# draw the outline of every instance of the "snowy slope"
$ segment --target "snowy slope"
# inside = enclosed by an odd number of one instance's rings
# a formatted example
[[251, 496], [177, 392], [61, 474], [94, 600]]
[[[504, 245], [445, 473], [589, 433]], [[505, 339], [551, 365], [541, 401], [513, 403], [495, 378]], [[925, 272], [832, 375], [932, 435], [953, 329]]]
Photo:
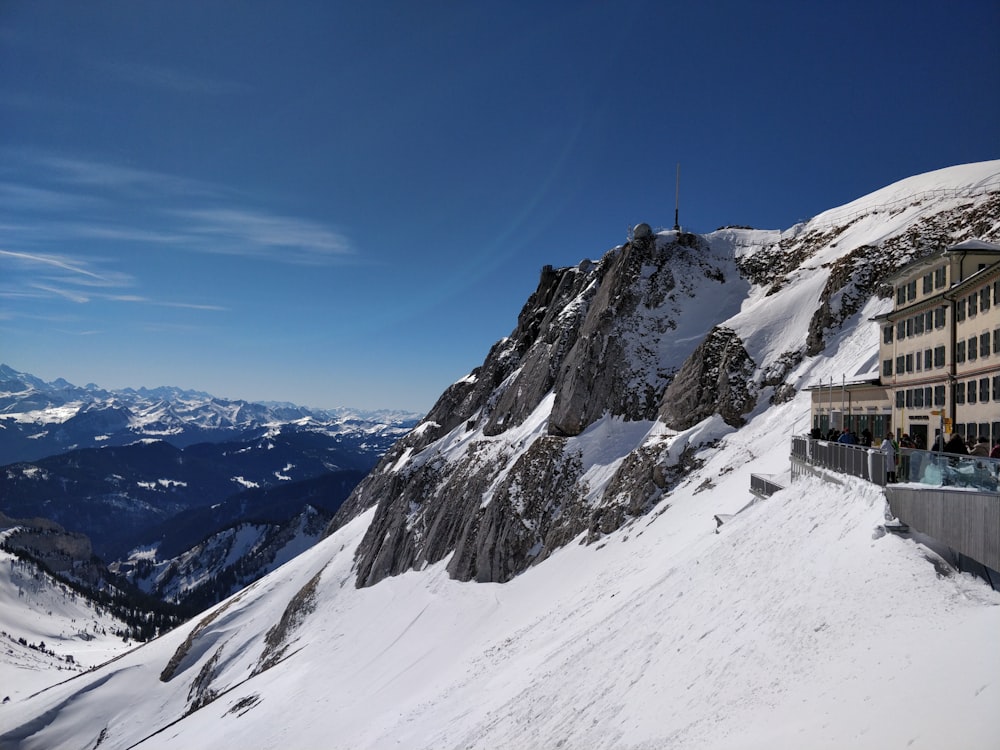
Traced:
[[[1000, 596], [976, 579], [952, 572], [916, 540], [883, 534], [885, 503], [880, 490], [856, 480], [804, 480], [735, 516], [715, 534], [714, 514], [734, 514], [749, 503], [749, 473], [787, 474], [790, 436], [809, 428], [809, 394], [800, 392], [781, 404], [769, 405], [765, 393], [743, 427], [733, 428], [716, 415], [679, 434], [656, 422], [629, 422], [607, 415], [566, 441], [580, 457], [585, 484], [596, 497], [637, 447], [675, 455], [691, 447], [699, 461], [654, 507], [589, 545], [567, 544], [505, 584], [458, 583], [446, 574], [446, 560], [356, 589], [355, 552], [376, 512], [368, 510], [311, 549], [199, 618], [97, 670], [0, 709], [0, 748], [182, 747], [495, 748], [994, 748], [1000, 738], [1000, 644]], [[811, 316], [839, 262], [859, 248], [889, 243], [901, 230], [863, 217], [846, 227], [796, 227], [791, 234], [726, 229], [706, 239], [721, 254], [801, 252], [800, 261], [752, 284], [738, 309], [696, 296], [684, 303], [684, 314], [724, 315], [762, 369], [786, 352], [796, 350], [815, 327]], [[519, 426], [492, 437], [460, 425], [419, 453], [402, 452], [379, 470], [400, 473], [419, 462], [457, 461], [475, 443], [483, 462], [505, 459], [496, 481], [504, 481], [523, 446], [544, 437], [554, 395], [548, 394]], [[878, 344], [877, 326], [868, 320], [887, 304], [876, 297], [844, 311], [843, 324], [827, 329], [822, 352], [790, 361], [785, 381], [799, 387], [830, 376], [865, 371]], [[1000, 173], [1000, 161], [914, 179], [908, 188], [913, 195], [947, 184], [949, 193], [935, 196], [937, 212], [988, 198], [965, 195], [964, 186]], [[869, 212], [882, 209], [890, 194], [866, 199]], [[1000, 231], [999, 215], [986, 233]]]
[[[609, 538], [603, 548], [571, 546], [506, 585], [456, 583], [441, 568], [399, 576], [361, 591], [351, 586], [353, 549], [368, 519], [366, 515], [235, 598], [195, 639], [199, 659], [189, 656], [171, 683], [158, 677], [195, 625], [191, 623], [123, 657], [112, 666], [51, 690], [28, 703], [10, 703], [0, 715], [1, 747], [90, 748], [104, 732], [101, 747], [127, 747], [159, 729], [141, 747], [481, 748], [762, 747], [987, 747], [1000, 735], [997, 630], [1000, 625], [1000, 596], [965, 575], [940, 578], [926, 551], [911, 541], [877, 534], [884, 503], [874, 487], [805, 482], [753, 507], [713, 534], [712, 514], [745, 503], [749, 470], [781, 469], [787, 462], [787, 444], [770, 436], [785, 434], [804, 413], [804, 399], [756, 419], [744, 440], [732, 436], [711, 461], [712, 476], [752, 451], [760, 456], [734, 470], [713, 491], [697, 494], [698, 476], [673, 497], [671, 507]], [[280, 620], [283, 607], [317, 574], [316, 608], [290, 636], [287, 659], [254, 677], [266, 631]], [[219, 699], [182, 719], [190, 693], [214, 653], [219, 656], [208, 672]], [[60, 716], [36, 733], [29, 718], [61, 705]]]
[[331, 515], [307, 505], [298, 516], [282, 523], [245, 522], [223, 529], [175, 557], [158, 560], [156, 547], [136, 549], [125, 561], [113, 562], [109, 567], [145, 592], [165, 601], [188, 604], [195, 600], [202, 606], [219, 601], [279, 567], [312, 546], [323, 537]]
[[8, 552], [0, 550], [0, 694], [16, 702], [40, 689], [102, 663], [133, 647], [117, 635], [116, 631], [128, 631], [128, 626], [37, 568], [34, 564], [20, 560]]

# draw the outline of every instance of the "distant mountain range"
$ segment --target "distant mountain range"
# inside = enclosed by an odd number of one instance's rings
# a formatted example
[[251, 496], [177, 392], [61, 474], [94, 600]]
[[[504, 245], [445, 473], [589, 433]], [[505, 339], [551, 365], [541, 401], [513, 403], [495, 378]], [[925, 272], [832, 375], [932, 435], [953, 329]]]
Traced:
[[92, 384], [80, 388], [62, 379], [49, 382], [0, 364], [0, 512], [20, 520], [19, 527], [42, 539], [53, 522], [87, 550], [112, 564], [107, 572], [164, 600], [183, 605], [205, 607], [249, 583], [312, 544], [349, 494], [392, 444], [415, 425], [420, 415], [399, 412], [319, 411], [286, 403], [266, 404], [218, 399], [206, 393], [173, 388], [106, 390]]
[[386, 448], [416, 424], [421, 414], [393, 411], [364, 411], [345, 408], [330, 410], [311, 409], [288, 403], [260, 403], [220, 399], [204, 392], [168, 387], [110, 390], [91, 384], [79, 387], [61, 378], [51, 382], [0, 364], [0, 465], [32, 460], [76, 449], [128, 445], [142, 439], [162, 440], [180, 449], [201, 442], [214, 443], [265, 436], [275, 431], [319, 434], [364, 459], [362, 463], [373, 464]]

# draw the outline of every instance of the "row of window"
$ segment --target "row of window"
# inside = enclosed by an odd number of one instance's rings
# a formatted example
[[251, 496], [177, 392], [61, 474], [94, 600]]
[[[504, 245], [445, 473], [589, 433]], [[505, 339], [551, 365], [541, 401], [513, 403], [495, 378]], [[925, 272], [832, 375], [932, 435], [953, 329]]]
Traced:
[[[946, 307], [942, 306], [898, 321], [895, 326], [895, 337], [900, 340], [922, 334], [926, 331], [943, 328], [946, 324]], [[893, 325], [887, 325], [883, 331], [883, 342], [888, 344], [893, 342]]]
[[918, 388], [895, 391], [896, 408], [930, 408], [934, 406], [944, 406], [946, 402], [945, 385]]
[[[992, 304], [1000, 306], [1000, 278], [991, 285], [986, 286], [956, 301], [956, 321], [961, 322], [968, 318], [989, 310]], [[946, 307], [942, 306], [933, 310], [918, 314], [896, 324], [895, 333], [897, 339], [920, 334], [933, 328], [943, 328], [946, 323]], [[897, 307], [916, 299], [916, 280], [897, 288]], [[891, 325], [885, 327], [883, 334], [884, 343], [891, 343], [893, 339], [893, 329]], [[932, 292], [928, 280], [938, 272], [924, 276], [924, 293], [928, 294]], [[942, 267], [939, 271], [943, 273], [946, 269]], [[935, 280], [935, 288], [939, 287]]]
[[992, 392], [991, 388], [991, 379], [987, 377], [956, 384], [955, 399], [956, 404], [967, 404], [984, 403], [989, 401], [992, 393], [992, 401], [1000, 401], [1000, 375], [992, 377]]
[[[945, 367], [946, 361], [945, 345], [941, 345], [933, 349], [929, 348], [921, 352], [919, 351], [897, 356], [895, 360], [895, 371], [897, 375], [915, 372]], [[882, 373], [887, 378], [893, 375], [893, 359], [887, 359], [883, 362]]]
[[[987, 377], [957, 383], [955, 389], [955, 405], [967, 404], [986, 403], [990, 401], [1000, 402], [1000, 374], [991, 378]], [[897, 408], [928, 408], [946, 406], [946, 385], [941, 385], [895, 390], [895, 400]]]
[[[956, 319], [959, 323], [967, 318], [965, 317], [974, 317], [980, 312], [985, 312], [990, 309], [991, 291], [991, 287], [987, 286], [961, 299], [957, 300], [956, 305]], [[994, 303], [1000, 304], [1000, 279], [992, 285]]]
[[[956, 342], [955, 353], [955, 360], [958, 364], [987, 357], [992, 353], [1000, 354], [1000, 327], [991, 332], [987, 332]], [[897, 356], [895, 360], [895, 371], [897, 375], [922, 371], [944, 367], [946, 363], [945, 345]], [[887, 377], [893, 375], [893, 359], [883, 359], [882, 374]]]
[[[980, 357], [988, 357], [991, 352], [991, 334], [988, 332], [973, 336], [966, 340], [956, 342], [956, 362], [961, 363], [967, 361], [973, 361]], [[1000, 329], [995, 329], [992, 333], [992, 351], [1000, 354]]]
[[[923, 280], [923, 291], [924, 295], [934, 294], [938, 289], [942, 289], [948, 285], [948, 266], [943, 266], [924, 275]], [[970, 311], [968, 315], [976, 315], [976, 309], [985, 310], [990, 310], [990, 287], [986, 286], [971, 294], [966, 298], [967, 302], [959, 299], [958, 304], [965, 307]], [[915, 279], [896, 288], [896, 306], [898, 307], [917, 300], [917, 281]], [[993, 282], [993, 305], [1000, 305], [1000, 279]], [[986, 268], [986, 263], [979, 263], [979, 270]]]
[[[931, 294], [936, 289], [941, 289], [947, 285], [947, 266], [942, 266], [934, 271], [927, 273], [922, 279], [922, 290], [924, 295]], [[917, 281], [913, 280], [897, 288], [896, 292], [897, 298], [897, 305], [903, 305], [908, 302], [916, 300], [917, 296]]]

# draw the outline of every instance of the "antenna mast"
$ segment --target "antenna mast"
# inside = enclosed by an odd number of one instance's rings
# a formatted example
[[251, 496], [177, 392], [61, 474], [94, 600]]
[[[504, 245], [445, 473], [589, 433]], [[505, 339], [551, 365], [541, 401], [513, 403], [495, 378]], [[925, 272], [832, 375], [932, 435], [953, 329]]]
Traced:
[[677, 162], [675, 197], [675, 221], [674, 230], [678, 232], [680, 231], [679, 220], [679, 190], [680, 168], [680, 164]]

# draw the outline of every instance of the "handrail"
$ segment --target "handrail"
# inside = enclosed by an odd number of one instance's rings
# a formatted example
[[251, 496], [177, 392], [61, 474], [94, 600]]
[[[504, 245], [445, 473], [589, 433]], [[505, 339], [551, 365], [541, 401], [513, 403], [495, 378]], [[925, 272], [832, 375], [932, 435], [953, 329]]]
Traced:
[[761, 498], [766, 498], [785, 488], [785, 487], [775, 482], [767, 476], [751, 473], [750, 478], [751, 492]]
[[[896, 482], [918, 484], [933, 487], [958, 487], [988, 492], [998, 492], [1000, 488], [1000, 459], [902, 448], [896, 457]], [[853, 445], [814, 439], [807, 436], [793, 436], [791, 456], [803, 463], [862, 478], [881, 486], [887, 485], [886, 456], [879, 448]]]
[[876, 448], [814, 439], [807, 436], [792, 436], [792, 457], [808, 464], [864, 479], [880, 486], [885, 486], [887, 479], [885, 454]]

